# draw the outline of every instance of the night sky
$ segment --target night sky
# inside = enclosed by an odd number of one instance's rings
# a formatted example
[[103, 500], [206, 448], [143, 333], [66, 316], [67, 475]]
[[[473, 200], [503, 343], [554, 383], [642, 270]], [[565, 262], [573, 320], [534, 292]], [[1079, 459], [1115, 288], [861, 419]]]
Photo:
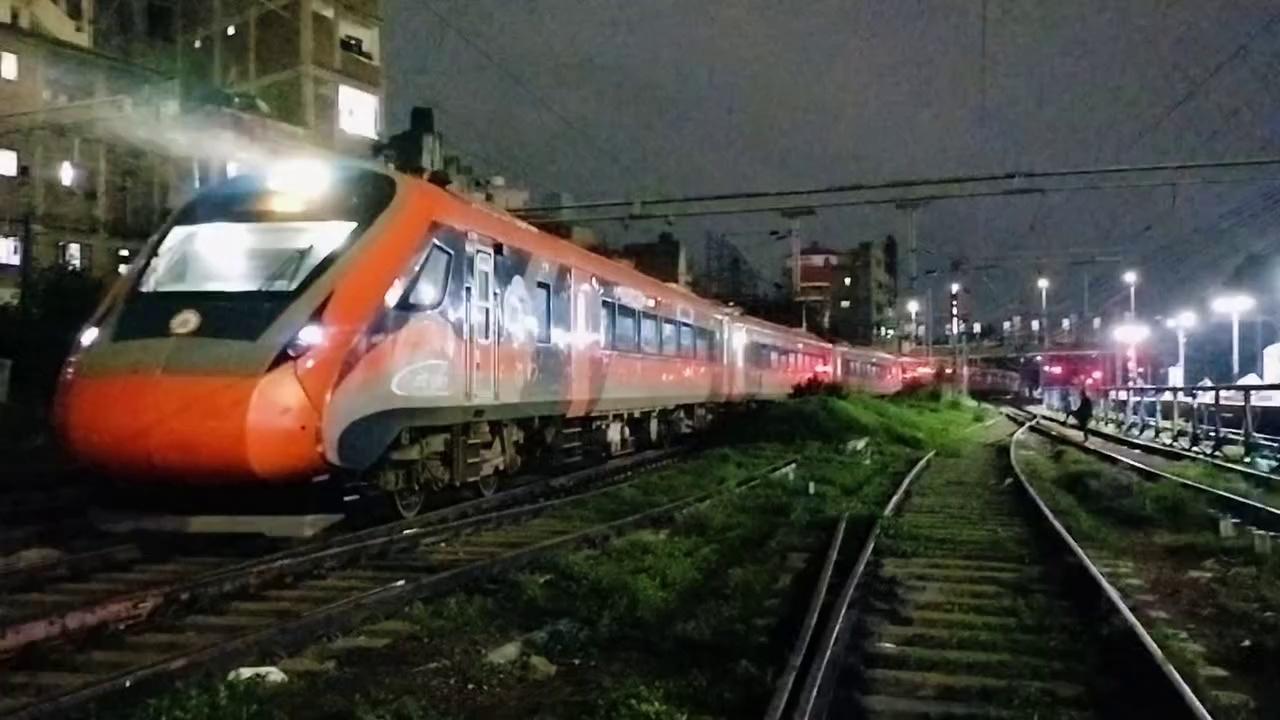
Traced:
[[[581, 199], [771, 189], [959, 173], [1280, 155], [1280, 3], [1257, 0], [629, 0], [389, 0], [385, 3], [390, 129], [401, 129], [413, 104], [434, 105], [448, 144], [481, 168], [542, 190], [564, 190]], [[921, 214], [922, 266], [945, 268], [953, 257], [986, 258], [1012, 249], [1037, 254], [1074, 246], [1119, 252], [1142, 272], [1139, 308], [1152, 315], [1205, 299], [1249, 253], [1277, 247], [1275, 226], [1280, 214], [1280, 169], [1257, 173], [1278, 181], [939, 202]], [[1033, 278], [1042, 270], [1053, 279], [1052, 312], [1081, 311], [1082, 270], [1022, 255], [1019, 261], [967, 277], [979, 319], [995, 320], [1038, 304]], [[823, 211], [805, 226], [805, 236], [836, 248], [906, 230], [902, 215], [889, 207]], [[785, 223], [768, 215], [676, 223], [696, 259], [705, 230], [766, 231]], [[1112, 313], [1128, 303], [1116, 264], [1092, 269], [1091, 311], [1107, 299]], [[760, 270], [775, 278], [786, 249], [759, 233], [737, 241]], [[663, 227], [656, 222], [600, 227], [611, 241], [653, 236]]]

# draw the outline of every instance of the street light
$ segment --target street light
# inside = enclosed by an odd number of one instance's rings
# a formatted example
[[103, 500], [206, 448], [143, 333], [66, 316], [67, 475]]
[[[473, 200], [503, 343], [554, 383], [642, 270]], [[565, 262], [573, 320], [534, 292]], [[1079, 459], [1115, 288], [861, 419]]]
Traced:
[[1138, 281], [1138, 273], [1134, 270], [1128, 270], [1123, 273], [1122, 278], [1125, 283], [1129, 286], [1130, 302], [1130, 317], [1136, 316], [1136, 285]]
[[915, 299], [910, 299], [906, 304], [906, 308], [910, 314], [911, 320], [911, 335], [914, 340], [918, 335], [918, 327], [916, 322], [917, 314], [920, 308], [920, 303]]
[[1181, 377], [1180, 384], [1187, 385], [1185, 365], [1185, 355], [1187, 331], [1193, 328], [1198, 322], [1198, 317], [1194, 311], [1184, 310], [1166, 319], [1166, 326], [1176, 331], [1178, 342], [1178, 366]]
[[1136, 354], [1136, 346], [1146, 340], [1150, 335], [1150, 329], [1146, 324], [1131, 322], [1117, 326], [1113, 330], [1113, 339], [1127, 347], [1128, 368], [1131, 378], [1135, 373], [1137, 365]]
[[1256, 303], [1253, 297], [1243, 294], [1233, 294], [1212, 299], [1211, 309], [1216, 312], [1230, 315], [1232, 320], [1232, 381], [1239, 380], [1239, 321], [1240, 315], [1254, 308]]
[[959, 325], [959, 295], [961, 288], [960, 282], [952, 282], [950, 286], [950, 322], [952, 343], [954, 344], [958, 341]]
[[1041, 299], [1041, 314], [1042, 344], [1047, 346], [1049, 335], [1047, 317], [1047, 291], [1050, 285], [1050, 280], [1046, 277], [1039, 277], [1036, 284], [1040, 291]]

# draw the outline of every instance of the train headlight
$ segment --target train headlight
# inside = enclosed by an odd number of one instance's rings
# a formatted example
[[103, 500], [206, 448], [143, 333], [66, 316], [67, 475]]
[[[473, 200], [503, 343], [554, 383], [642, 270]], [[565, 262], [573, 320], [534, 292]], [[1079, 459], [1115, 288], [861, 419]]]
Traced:
[[96, 326], [88, 326], [82, 331], [78, 337], [79, 348], [84, 349], [89, 347], [96, 341], [100, 334], [100, 329]]
[[327, 192], [332, 180], [332, 171], [326, 162], [313, 159], [296, 159], [278, 163], [269, 169], [266, 180], [267, 188], [271, 191], [305, 201], [315, 199]]
[[325, 332], [323, 327], [314, 322], [304, 326], [285, 347], [286, 352], [294, 358], [298, 358], [322, 344], [325, 339]]

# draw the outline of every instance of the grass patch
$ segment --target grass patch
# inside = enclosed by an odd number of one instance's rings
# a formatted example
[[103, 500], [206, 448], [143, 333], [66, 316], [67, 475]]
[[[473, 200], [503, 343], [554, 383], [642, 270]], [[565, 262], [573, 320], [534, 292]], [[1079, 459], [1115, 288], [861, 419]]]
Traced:
[[721, 434], [734, 443], [841, 443], [856, 437], [867, 437], [875, 444], [919, 451], [935, 449], [945, 453], [956, 453], [966, 440], [957, 431], [990, 417], [989, 411], [967, 397], [953, 396], [938, 402], [912, 397], [899, 399], [853, 394], [846, 398], [827, 396], [810, 396], [751, 410], [749, 416], [731, 416]]
[[[1156, 607], [1169, 615], [1168, 619], [1144, 619], [1159, 645], [1218, 717], [1280, 717], [1280, 692], [1273, 680], [1280, 667], [1280, 620], [1272, 610], [1280, 600], [1280, 558], [1254, 555], [1249, 538], [1219, 539], [1204, 496], [1171, 481], [1151, 482], [1075, 450], [1055, 445], [1048, 452], [1020, 454], [1019, 458], [1044, 500], [1092, 556], [1129, 561], [1143, 584], [1141, 592], [1155, 598]], [[1220, 706], [1199, 673], [1208, 666], [1226, 668], [1232, 675], [1225, 688], [1219, 682], [1214, 689], [1228, 689], [1249, 695], [1255, 706], [1242, 714], [1237, 707]], [[1244, 481], [1214, 472], [1204, 484], [1227, 489]]]
[[[801, 458], [795, 479], [772, 478], [684, 513], [666, 529], [635, 532], [604, 546], [563, 553], [478, 588], [410, 608], [403, 616], [417, 626], [414, 634], [390, 646], [339, 658], [338, 675], [302, 676], [281, 687], [243, 689], [244, 710], [232, 705], [225, 717], [402, 719], [471, 717], [620, 718], [756, 717], [766, 704], [779, 663], [786, 657], [836, 517], [850, 511], [849, 537], [862, 537], [911, 463], [933, 446], [958, 447], [964, 438], [951, 438], [988, 416], [971, 401], [820, 396], [759, 408], [733, 426], [733, 446], [704, 452], [690, 462], [655, 471], [642, 480], [548, 515], [602, 522], [745, 479], [788, 455]], [[524, 645], [522, 659], [500, 667], [484, 661], [488, 651], [517, 639]], [[223, 685], [201, 684], [165, 697], [197, 703]], [[558, 668], [553, 677], [530, 677], [531, 655], [545, 657]], [[868, 452], [847, 456], [842, 445], [854, 436], [871, 439]], [[121, 717], [186, 718], [189, 706], [170, 704], [171, 713]]]

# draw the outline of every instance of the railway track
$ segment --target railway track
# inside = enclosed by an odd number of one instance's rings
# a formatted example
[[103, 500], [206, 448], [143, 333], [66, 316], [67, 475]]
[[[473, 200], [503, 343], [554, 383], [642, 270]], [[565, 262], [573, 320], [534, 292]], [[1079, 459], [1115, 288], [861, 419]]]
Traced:
[[[1280, 533], [1280, 509], [1268, 504], [1176, 475], [1159, 468], [1151, 457], [1143, 457], [1141, 449], [1108, 448], [1105, 443], [1112, 438], [1109, 434], [1101, 441], [1083, 442], [1059, 423], [1053, 422], [1028, 411], [1011, 410], [1006, 412], [1009, 416], [1022, 421], [1037, 420], [1029, 427], [1032, 431], [1055, 442], [1067, 445], [1104, 460], [1131, 470], [1150, 481], [1174, 483], [1200, 496], [1208, 508], [1223, 521], [1234, 524], [1233, 531], [1252, 533]], [[1214, 461], [1216, 465], [1247, 475], [1257, 471], [1230, 463]], [[1198, 454], [1189, 454], [1197, 463], [1209, 460]]]
[[123, 631], [77, 637], [77, 642], [41, 643], [12, 658], [0, 673], [0, 716], [18, 718], [54, 717], [127, 690], [169, 680], [182, 673], [226, 668], [247, 659], [286, 652], [323, 633], [345, 629], [423, 597], [443, 593], [485, 575], [510, 569], [548, 552], [662, 520], [723, 490], [690, 496], [634, 514], [604, 517], [581, 511], [585, 499], [614, 491], [636, 477], [637, 472], [674, 460], [674, 454], [654, 453], [557, 479], [545, 488], [523, 487], [515, 499], [498, 495], [448, 510], [449, 520], [421, 518], [363, 531], [311, 547], [293, 550], [168, 588], [161, 593], [167, 612], [149, 608], [144, 623], [135, 620]]
[[[1177, 461], [1190, 461], [1207, 465], [1220, 470], [1235, 474], [1258, 487], [1267, 488], [1280, 486], [1280, 475], [1263, 471], [1251, 466], [1212, 455], [1202, 450], [1195, 450], [1171, 443], [1146, 440], [1112, 430], [1104, 425], [1092, 425], [1090, 433], [1106, 442], [1142, 453]], [[1010, 406], [1005, 406], [1024, 420], [1036, 417], [1059, 428], [1070, 429], [1068, 424], [1046, 412], [1036, 412]]]
[[870, 717], [1121, 717], [1208, 718], [1208, 714], [1113, 589], [1036, 494], [1017, 466], [1006, 424], [1003, 434], [988, 434], [983, 446], [960, 457], [934, 458], [909, 472], [866, 538], [833, 539], [826, 567], [847, 569], [824, 572], [810, 604], [812, 639], [802, 633], [765, 718]]
[[169, 605], [188, 603], [266, 583], [283, 574], [306, 572], [324, 563], [332, 565], [359, 555], [367, 545], [391, 538], [410, 537], [469, 518], [596, 486], [622, 481], [636, 473], [674, 460], [683, 450], [645, 452], [592, 468], [522, 484], [497, 495], [449, 506], [406, 521], [390, 523], [308, 544], [292, 546], [259, 538], [182, 538], [141, 536], [136, 543], [114, 538], [88, 550], [53, 555], [46, 561], [19, 565], [0, 572], [0, 642], [0, 657], [14, 655], [32, 645], [90, 631], [101, 625], [121, 625], [142, 621]]

